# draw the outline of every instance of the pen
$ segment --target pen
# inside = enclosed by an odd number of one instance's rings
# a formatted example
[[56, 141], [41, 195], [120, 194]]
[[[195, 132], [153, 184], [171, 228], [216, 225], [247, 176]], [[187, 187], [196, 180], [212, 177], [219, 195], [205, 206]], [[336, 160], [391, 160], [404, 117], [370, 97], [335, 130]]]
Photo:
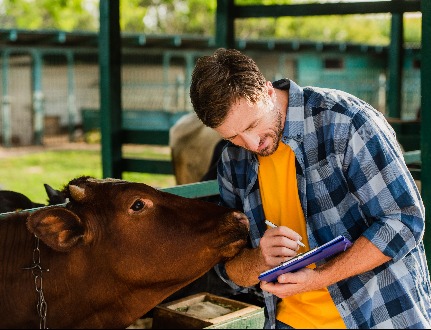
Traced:
[[[276, 228], [277, 226], [270, 221], [269, 220], [265, 220], [265, 222], [268, 226], [272, 228]], [[305, 246], [301, 241], [297, 240], [297, 242], [296, 240], [297, 244], [303, 247], [305, 247]]]

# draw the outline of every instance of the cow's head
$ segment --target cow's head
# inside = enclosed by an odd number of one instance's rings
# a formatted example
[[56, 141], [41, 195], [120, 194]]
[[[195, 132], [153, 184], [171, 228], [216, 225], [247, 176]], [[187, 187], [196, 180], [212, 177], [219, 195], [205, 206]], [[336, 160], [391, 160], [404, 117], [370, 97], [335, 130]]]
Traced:
[[86, 176], [72, 180], [63, 192], [69, 200], [66, 207], [48, 207], [34, 212], [27, 219], [27, 228], [51, 249], [70, 254], [77, 253], [82, 260], [82, 264], [89, 264], [92, 268], [107, 271], [119, 281], [133, 283], [138, 282], [148, 284], [163, 282], [168, 288], [171, 284], [178, 289], [178, 282], [182, 286], [208, 271], [215, 264], [234, 256], [245, 246], [248, 229], [248, 219], [240, 212], [210, 203], [182, 197], [161, 191], [144, 184], [112, 179], [98, 180]]

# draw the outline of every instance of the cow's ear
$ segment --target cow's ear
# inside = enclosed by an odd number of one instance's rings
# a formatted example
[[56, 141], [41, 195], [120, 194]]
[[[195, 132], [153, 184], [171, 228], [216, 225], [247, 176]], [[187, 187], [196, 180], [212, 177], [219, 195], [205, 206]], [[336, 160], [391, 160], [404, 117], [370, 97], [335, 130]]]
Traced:
[[84, 232], [84, 228], [80, 219], [76, 214], [63, 207], [57, 207], [53, 208], [47, 208], [35, 211], [34, 213], [31, 213], [27, 219], [27, 229], [34, 234], [47, 245], [53, 249], [62, 252], [67, 252], [82, 239]]

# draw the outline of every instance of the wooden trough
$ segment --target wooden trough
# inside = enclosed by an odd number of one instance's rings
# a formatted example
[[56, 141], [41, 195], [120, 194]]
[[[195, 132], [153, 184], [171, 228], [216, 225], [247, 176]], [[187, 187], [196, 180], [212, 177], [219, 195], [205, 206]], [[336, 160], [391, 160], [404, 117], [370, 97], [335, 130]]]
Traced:
[[156, 306], [154, 310], [152, 328], [157, 329], [228, 329], [263, 328], [264, 319], [263, 308], [258, 306], [253, 305], [204, 292]]

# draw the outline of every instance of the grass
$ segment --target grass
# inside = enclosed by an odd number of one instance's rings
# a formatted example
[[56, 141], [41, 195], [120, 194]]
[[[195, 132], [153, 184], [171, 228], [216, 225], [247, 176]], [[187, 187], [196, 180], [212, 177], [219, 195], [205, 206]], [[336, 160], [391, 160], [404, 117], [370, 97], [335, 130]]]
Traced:
[[[46, 183], [52, 187], [59, 190], [72, 179], [79, 176], [84, 175], [92, 176], [96, 178], [102, 178], [102, 172], [101, 155], [99, 150], [49, 150], [14, 156], [9, 156], [1, 159], [0, 174], [0, 188], [4, 190], [11, 190], [23, 193], [34, 202], [47, 203], [47, 196], [43, 184]], [[173, 175], [166, 175], [147, 173], [124, 172], [122, 177], [125, 180], [145, 183], [155, 187], [169, 187], [175, 185], [175, 180]], [[137, 148], [124, 149], [124, 155], [138, 158], [140, 157], [162, 159], [171, 159], [166, 149], [150, 147], [140, 146]]]

